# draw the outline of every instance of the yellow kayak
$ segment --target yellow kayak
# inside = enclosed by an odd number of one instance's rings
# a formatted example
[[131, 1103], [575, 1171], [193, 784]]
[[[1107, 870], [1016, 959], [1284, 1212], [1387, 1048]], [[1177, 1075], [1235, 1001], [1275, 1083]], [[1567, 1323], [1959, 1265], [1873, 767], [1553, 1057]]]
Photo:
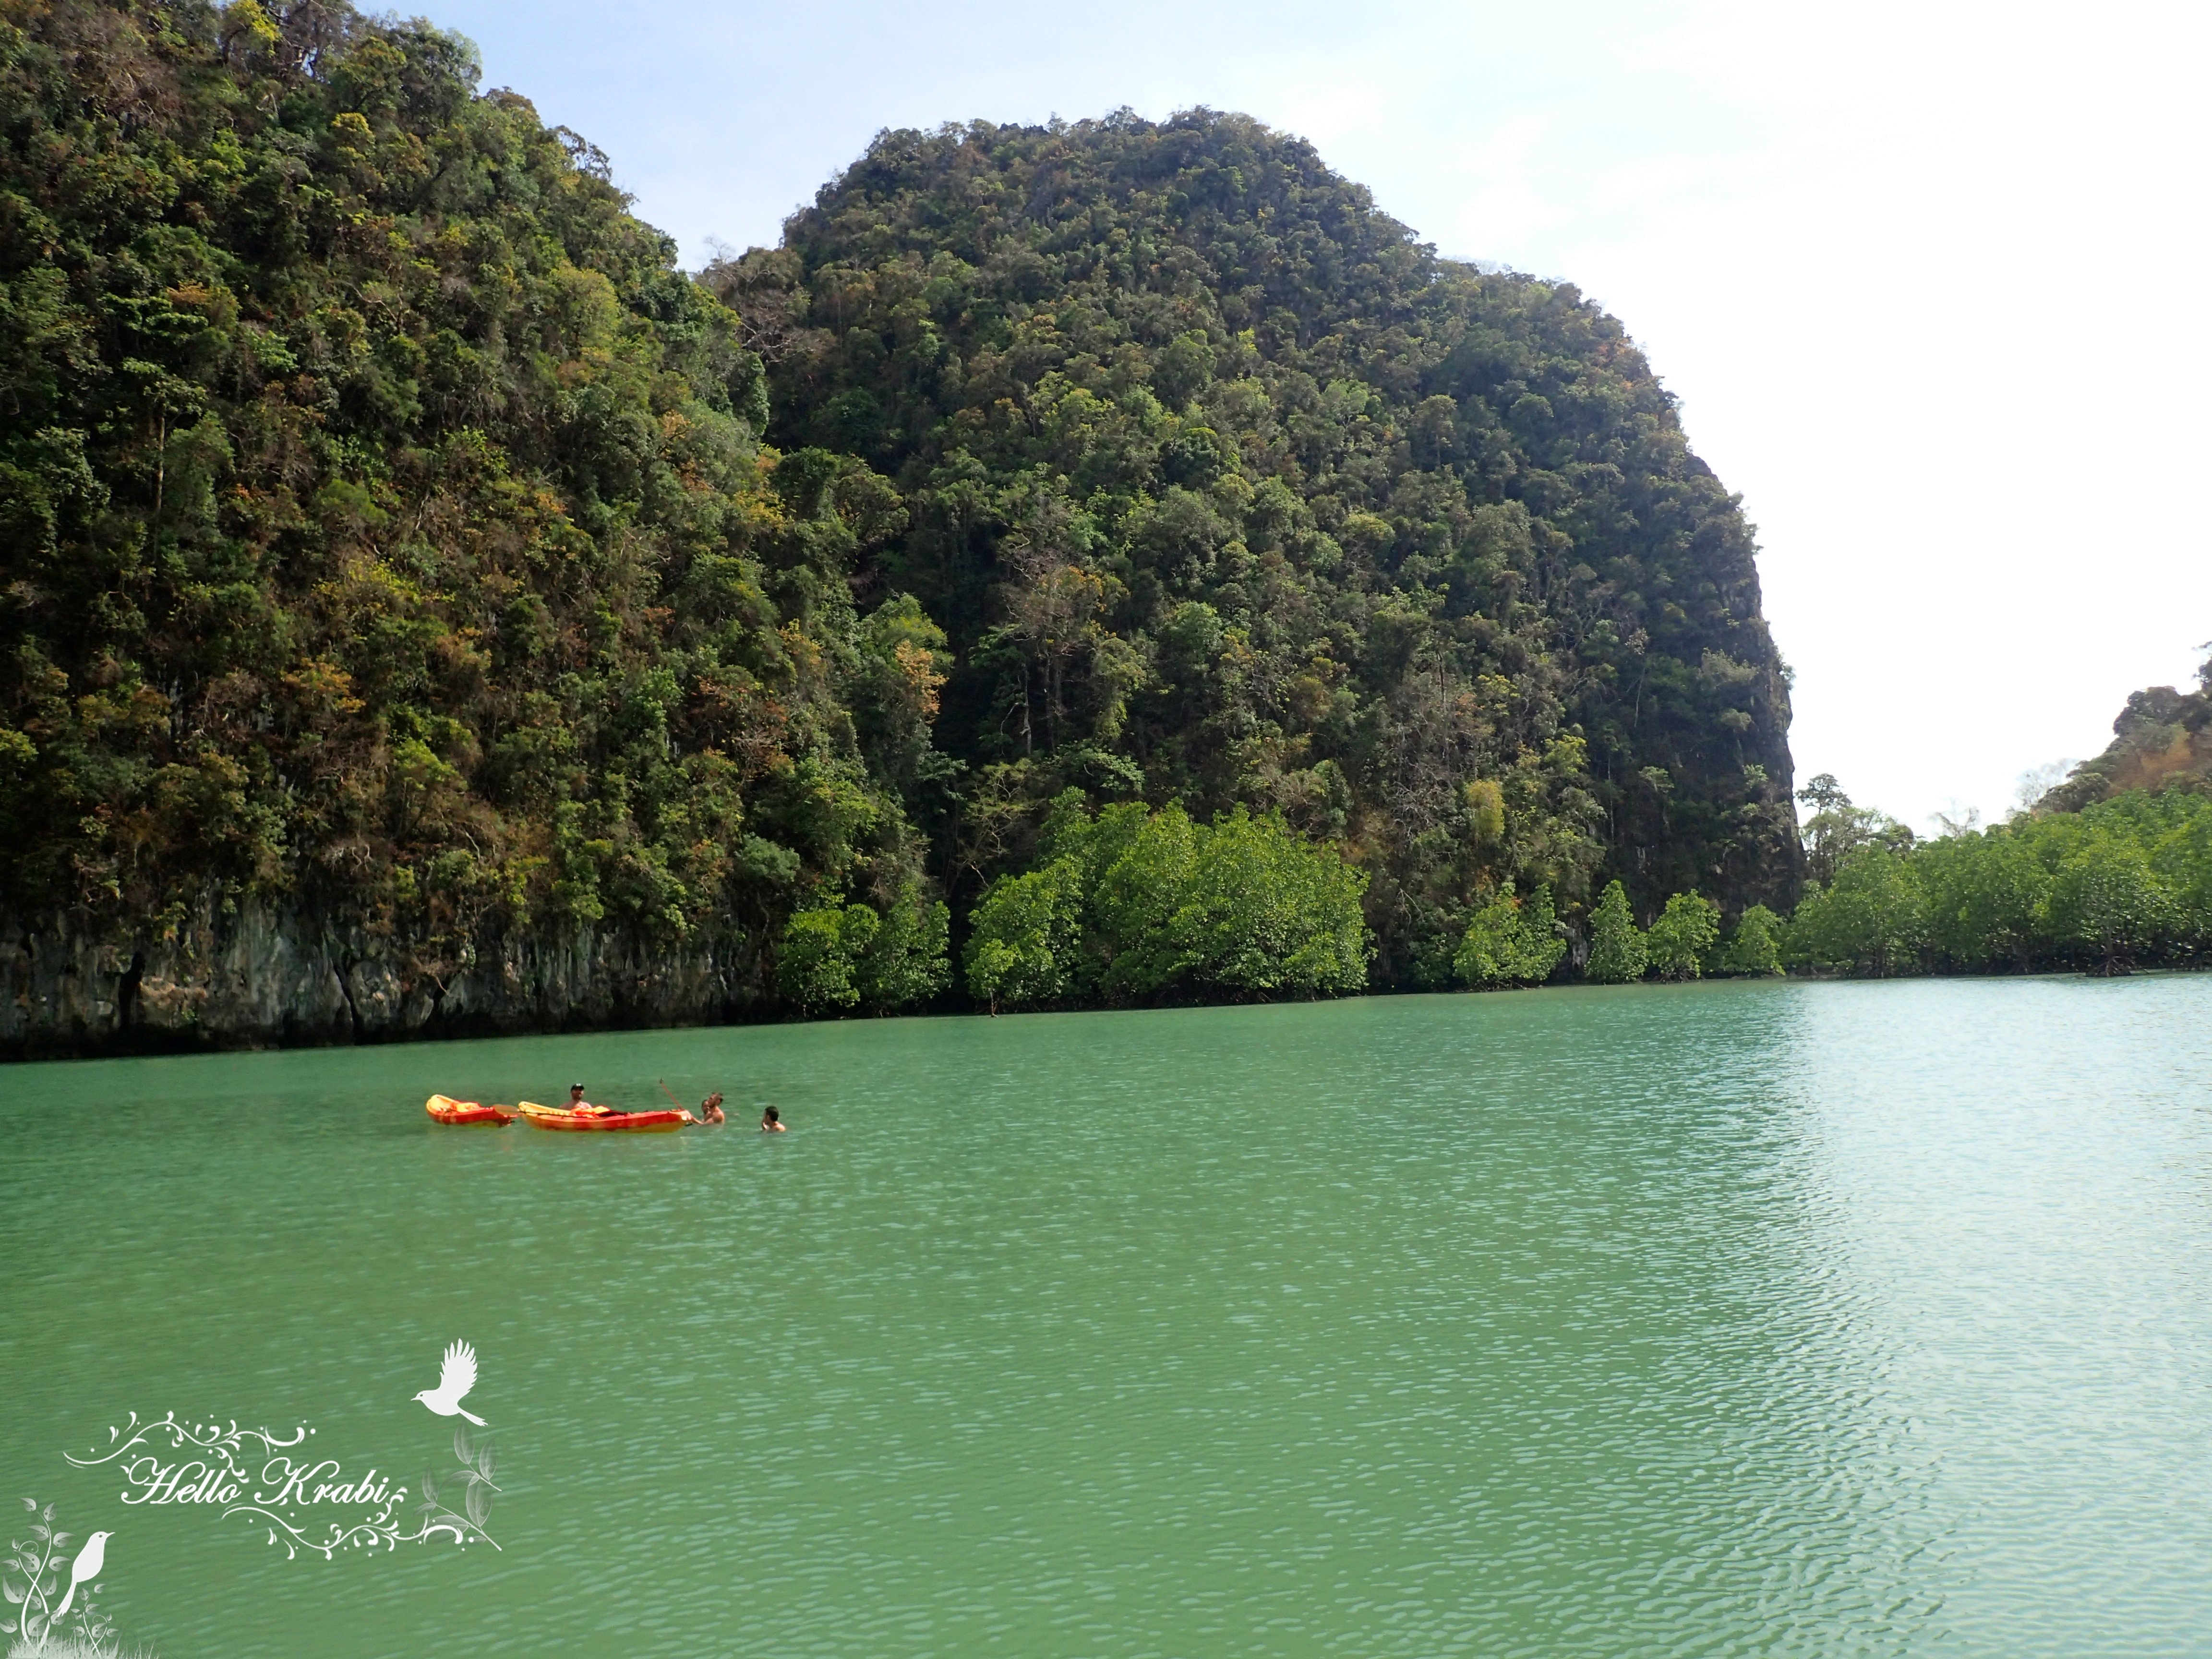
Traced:
[[441, 1095], [432, 1095], [426, 1103], [426, 1112], [437, 1122], [448, 1125], [483, 1125], [503, 1126], [514, 1121], [516, 1114], [504, 1106], [483, 1104], [474, 1101], [461, 1101]]

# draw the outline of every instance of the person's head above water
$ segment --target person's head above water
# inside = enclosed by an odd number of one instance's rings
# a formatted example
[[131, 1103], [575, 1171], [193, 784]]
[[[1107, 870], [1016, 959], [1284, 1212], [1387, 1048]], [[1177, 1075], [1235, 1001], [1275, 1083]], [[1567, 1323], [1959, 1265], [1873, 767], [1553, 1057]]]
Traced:
[[764, 1124], [773, 1124], [780, 1121], [779, 1109], [772, 1105], [764, 1108], [763, 1120]]

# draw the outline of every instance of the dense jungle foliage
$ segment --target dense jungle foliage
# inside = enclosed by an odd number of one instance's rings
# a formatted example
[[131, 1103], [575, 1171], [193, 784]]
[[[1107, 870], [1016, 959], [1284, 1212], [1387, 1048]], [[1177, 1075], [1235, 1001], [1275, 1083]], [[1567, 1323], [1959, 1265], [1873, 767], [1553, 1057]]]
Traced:
[[733, 943], [789, 1005], [814, 1012], [915, 1006], [958, 985], [983, 1003], [1286, 994], [1546, 977], [1608, 876], [1646, 913], [1694, 888], [1737, 912], [1796, 890], [1785, 677], [1761, 621], [1750, 532], [1620, 325], [1567, 286], [1441, 261], [1300, 143], [1231, 115], [887, 134], [789, 226], [786, 244], [684, 276], [668, 240], [630, 216], [600, 154], [507, 91], [478, 94], [473, 49], [426, 23], [370, 20], [332, 1], [0, 0], [0, 905], [135, 929], [258, 898], [384, 929], [438, 975], [501, 931], [591, 925], [659, 944]]
[[1127, 1001], [1173, 994], [1225, 997], [1358, 991], [1366, 984], [1369, 950], [1359, 902], [1366, 878], [1327, 847], [1298, 836], [1279, 819], [1253, 819], [1241, 806], [1210, 825], [1193, 821], [1178, 803], [1155, 812], [1137, 802], [1114, 803], [1093, 816], [1079, 791], [1069, 790], [1055, 803], [1042, 835], [1037, 868], [994, 883], [974, 913], [966, 956], [969, 994], [990, 1007], [1078, 999]]
[[862, 556], [854, 580], [862, 595], [911, 594], [948, 635], [941, 793], [910, 799], [963, 902], [995, 874], [1042, 878], [1061, 855], [1035, 840], [1048, 802], [1073, 786], [1094, 801], [1181, 802], [1194, 823], [1240, 807], [1337, 844], [1362, 874], [1378, 985], [1446, 985], [1470, 920], [1516, 890], [1578, 910], [1608, 870], [1649, 907], [1674, 889], [1704, 888], [1731, 908], [1796, 893], [1785, 678], [1761, 617], [1752, 540], [1735, 501], [1687, 448], [1671, 401], [1620, 325], [1567, 286], [1443, 261], [1301, 143], [1242, 118], [1197, 112], [1174, 118], [890, 132], [787, 226], [785, 246], [718, 263], [702, 280], [746, 320], [747, 340], [769, 362], [777, 440], [855, 454], [896, 483], [908, 521]]
[[[806, 895], [854, 894], [888, 917], [881, 948], [944, 946], [900, 787], [926, 765], [944, 635], [908, 600], [856, 609], [848, 571], [903, 521], [902, 505], [863, 465], [817, 452], [764, 449], [765, 378], [734, 316], [675, 268], [672, 245], [629, 216], [598, 153], [506, 92], [477, 96], [472, 49], [426, 25], [370, 23], [343, 6], [7, 1], [0, 8], [0, 391], [5, 582], [0, 612], [0, 817], [8, 906], [155, 923], [202, 897], [264, 895], [374, 921], [459, 960], [486, 927], [596, 921], [670, 943], [720, 931], [763, 938]], [[942, 981], [927, 964], [877, 961], [866, 983], [891, 1001]]]

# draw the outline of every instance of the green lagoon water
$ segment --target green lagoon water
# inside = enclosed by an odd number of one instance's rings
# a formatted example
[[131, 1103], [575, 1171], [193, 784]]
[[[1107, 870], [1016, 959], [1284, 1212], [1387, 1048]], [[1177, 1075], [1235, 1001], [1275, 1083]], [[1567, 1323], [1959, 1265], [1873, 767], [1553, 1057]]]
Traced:
[[[1146, 1013], [884, 1022], [28, 1066], [0, 1071], [0, 1502], [53, 1500], [70, 1530], [111, 1529], [104, 1599], [122, 1637], [170, 1659], [448, 1655], [706, 1656], [2185, 1655], [2212, 1649], [2212, 976], [2070, 980], [1644, 988]], [[474, 1343], [500, 1463], [486, 1545], [288, 1557], [258, 1523], [204, 1506], [125, 1506], [113, 1470], [70, 1465], [133, 1413], [314, 1431], [319, 1455], [412, 1479], [449, 1449], [450, 1427], [411, 1401], [454, 1337]], [[440, 1129], [420, 1109], [428, 1092], [556, 1101], [573, 1076], [618, 1103], [726, 1090], [730, 1126], [655, 1138]], [[761, 1102], [781, 1105], [793, 1133], [753, 1133]]]

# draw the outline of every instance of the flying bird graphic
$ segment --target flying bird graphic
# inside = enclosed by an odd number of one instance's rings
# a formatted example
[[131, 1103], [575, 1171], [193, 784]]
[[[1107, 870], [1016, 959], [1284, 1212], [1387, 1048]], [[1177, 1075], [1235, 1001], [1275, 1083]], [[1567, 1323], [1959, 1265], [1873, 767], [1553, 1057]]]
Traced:
[[475, 1384], [477, 1370], [477, 1358], [471, 1345], [456, 1340], [444, 1354], [438, 1388], [421, 1391], [413, 1396], [434, 1413], [443, 1416], [459, 1415], [482, 1427], [485, 1420], [464, 1408], [459, 1403]]

